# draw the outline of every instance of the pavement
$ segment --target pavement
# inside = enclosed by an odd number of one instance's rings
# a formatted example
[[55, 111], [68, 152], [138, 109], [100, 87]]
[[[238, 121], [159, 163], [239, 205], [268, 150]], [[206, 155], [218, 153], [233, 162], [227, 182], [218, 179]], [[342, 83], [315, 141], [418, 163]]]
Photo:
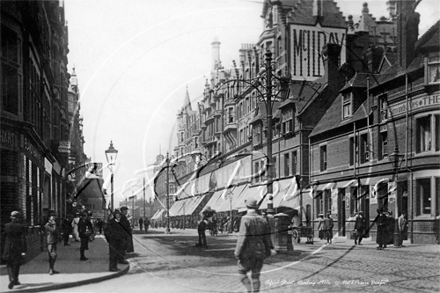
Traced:
[[97, 235], [95, 241], [89, 243], [89, 250], [86, 250], [85, 254], [88, 260], [84, 261], [80, 261], [79, 243], [70, 239], [69, 246], [64, 246], [62, 242], [58, 243], [58, 256], [55, 265], [55, 270], [60, 272], [59, 274], [49, 275], [49, 271], [48, 256], [46, 252], [42, 252], [38, 256], [21, 266], [19, 278], [21, 285], [16, 285], [12, 290], [8, 289], [9, 280], [5, 266], [2, 265], [0, 279], [0, 292], [42, 292], [78, 286], [102, 281], [121, 276], [129, 271], [130, 265], [118, 265], [120, 272], [109, 272], [109, 250], [108, 245], [103, 235]]

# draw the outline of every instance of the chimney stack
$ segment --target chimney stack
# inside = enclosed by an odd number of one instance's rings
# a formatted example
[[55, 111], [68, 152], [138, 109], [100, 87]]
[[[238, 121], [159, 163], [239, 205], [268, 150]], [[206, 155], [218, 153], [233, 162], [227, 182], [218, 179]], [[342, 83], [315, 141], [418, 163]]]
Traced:
[[398, 38], [397, 42], [398, 46], [398, 60], [400, 67], [407, 68], [415, 57], [415, 44], [418, 39], [418, 31], [420, 20], [420, 14], [414, 11], [416, 2], [413, 0], [399, 0], [397, 3], [397, 34]]
[[341, 45], [329, 43], [325, 45], [324, 46], [321, 53], [323, 60], [325, 71], [324, 77], [325, 79], [325, 83], [331, 83], [336, 80], [340, 77], [339, 71], [340, 61]]
[[217, 69], [220, 63], [220, 45], [221, 43], [219, 42], [217, 37], [215, 37], [214, 41], [210, 44], [212, 44], [212, 71], [213, 71]]

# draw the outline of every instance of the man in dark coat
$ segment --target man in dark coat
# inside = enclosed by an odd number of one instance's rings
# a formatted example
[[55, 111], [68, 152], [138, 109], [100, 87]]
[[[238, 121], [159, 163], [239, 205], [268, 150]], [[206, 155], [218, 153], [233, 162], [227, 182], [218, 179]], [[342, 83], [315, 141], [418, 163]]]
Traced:
[[142, 231], [143, 227], [143, 224], [144, 222], [142, 217], [140, 217], [138, 222], [139, 222], [140, 231]]
[[[246, 215], [242, 217], [240, 225], [238, 240], [234, 254], [236, 259], [238, 260], [238, 271], [240, 275], [240, 280], [244, 285], [248, 292], [259, 292], [260, 286], [260, 273], [263, 266], [263, 262], [266, 257], [270, 256], [273, 245], [270, 236], [270, 229], [269, 225], [265, 219], [257, 213], [258, 207], [256, 199], [251, 199], [246, 202], [247, 210]], [[251, 280], [248, 278], [247, 273], [251, 270]]]
[[123, 257], [125, 254], [124, 247], [124, 243], [127, 237], [127, 234], [124, 229], [121, 223], [121, 213], [116, 209], [114, 213], [114, 218], [110, 220], [106, 228], [105, 232], [105, 236], [109, 245], [109, 271], [120, 271], [117, 267], [118, 261], [124, 261]]
[[150, 221], [146, 216], [144, 223], [145, 228], [145, 232], [149, 232], [148, 231], [150, 225]]
[[54, 269], [54, 265], [57, 257], [57, 247], [59, 231], [57, 224], [56, 226], [55, 216], [51, 214], [48, 221], [45, 225], [46, 237], [47, 248], [49, 261], [49, 274], [51, 275], [59, 273], [59, 272]]
[[377, 233], [376, 242], [379, 246], [377, 248], [378, 250], [382, 250], [387, 247], [386, 246], [388, 237], [387, 232], [387, 217], [383, 212], [382, 210], [378, 210], [378, 215], [377, 215], [375, 220], [377, 227]]
[[72, 231], [72, 220], [70, 216], [66, 216], [64, 220], [63, 221], [62, 226], [63, 234], [64, 246], [69, 246], [69, 237]]
[[7, 263], [7, 270], [9, 277], [9, 283], [8, 288], [12, 289], [14, 285], [19, 285], [19, 274], [20, 266], [22, 261], [22, 257], [25, 256], [27, 249], [25, 234], [25, 227], [19, 223], [20, 215], [18, 211], [13, 211], [11, 214], [11, 222], [6, 224], [3, 236], [5, 240], [5, 244], [4, 251], [2, 257]]
[[367, 224], [365, 218], [363, 217], [363, 213], [362, 211], [358, 211], [356, 219], [355, 224], [354, 230], [355, 229], [357, 233], [356, 232], [355, 242], [354, 240], [355, 245], [360, 245], [367, 228]]
[[205, 216], [204, 216], [198, 225], [198, 228], [197, 226], [199, 240], [198, 244], [195, 246], [203, 247], [207, 248], [206, 234], [206, 230], [208, 226], [209, 221], [207, 217]]
[[78, 224], [78, 228], [79, 236], [81, 241], [80, 250], [80, 260], [83, 261], [89, 259], [85, 257], [85, 250], [88, 250], [89, 237], [93, 232], [93, 228], [92, 224], [88, 218], [88, 214], [87, 212], [83, 212], [80, 220]]
[[123, 252], [123, 257], [119, 262], [119, 263], [124, 264], [129, 264], [126, 260], [126, 252], [132, 252], [134, 251], [133, 247], [132, 232], [130, 223], [127, 217], [128, 212], [128, 208], [124, 206], [120, 208], [121, 212], [121, 218], [120, 222], [124, 230], [127, 235], [126, 239], [124, 242], [123, 246], [124, 254]]
[[328, 244], [332, 243], [333, 233], [332, 229], [333, 231], [334, 224], [333, 220], [331, 216], [331, 212], [329, 212], [328, 211], [327, 216], [324, 220], [324, 231], [327, 242], [327, 244]]

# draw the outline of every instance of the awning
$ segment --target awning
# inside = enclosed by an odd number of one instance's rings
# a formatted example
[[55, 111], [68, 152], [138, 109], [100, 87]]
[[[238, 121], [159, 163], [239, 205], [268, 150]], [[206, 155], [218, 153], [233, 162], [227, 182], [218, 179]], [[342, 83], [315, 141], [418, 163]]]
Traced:
[[[273, 184], [273, 188], [274, 192], [273, 197], [273, 208], [277, 208], [279, 205], [283, 200], [283, 198], [288, 190], [292, 180], [291, 178], [282, 180], [274, 181]], [[260, 205], [259, 209], [267, 209], [267, 203], [270, 197], [266, 196], [263, 201]]]
[[261, 185], [252, 187], [248, 184], [247, 186], [242, 193], [234, 209], [238, 210], [238, 209], [246, 207], [245, 202], [247, 200], [251, 198], [253, 198], [259, 200], [263, 198], [266, 195], [267, 191], [267, 186], [265, 185]]
[[93, 179], [85, 178], [81, 183], [81, 184], [77, 190], [77, 192], [75, 196], [75, 198], [79, 197], [84, 198], [100, 198], [98, 199], [104, 198], [104, 194], [102, 190], [102, 185], [103, 187], [104, 180], [100, 178], [91, 178]]
[[216, 191], [212, 196], [211, 198], [206, 205], [207, 206], [212, 207], [210, 208], [217, 211], [218, 210], [217, 207], [218, 207], [222, 204], [223, 200], [222, 195], [223, 194], [223, 190], [219, 190], [221, 191]]
[[155, 220], [156, 220], [160, 218], [161, 218], [162, 214], [166, 211], [163, 209], [157, 211], [156, 212], [152, 218], [150, 219]]
[[[207, 195], [208, 194], [205, 194], [201, 196], [197, 196], [192, 198], [192, 202], [190, 203], [188, 208], [185, 208], [185, 215], [192, 215], [194, 212], [199, 206], [201, 204], [203, 200]], [[183, 211], [182, 214], [183, 216]]]
[[[247, 184], [242, 184], [244, 185], [236, 186], [231, 190], [232, 194], [232, 209], [234, 210], [238, 209], [236, 207], [242, 197], [243, 191], [247, 186]], [[231, 209], [231, 202], [229, 196], [225, 199], [224, 200], [221, 196], [219, 202], [220, 205], [216, 207], [218, 208], [212, 208], [218, 212], [230, 211]]]
[[180, 201], [175, 201], [171, 207], [169, 211], [170, 216], [176, 216], [178, 214], [182, 207], [183, 203], [186, 200], [178, 200]]

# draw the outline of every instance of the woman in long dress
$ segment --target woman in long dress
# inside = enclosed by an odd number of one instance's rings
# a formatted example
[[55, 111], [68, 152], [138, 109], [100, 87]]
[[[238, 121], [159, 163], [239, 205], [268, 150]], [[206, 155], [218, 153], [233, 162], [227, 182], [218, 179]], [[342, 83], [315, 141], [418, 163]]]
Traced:
[[76, 213], [74, 218], [72, 222], [73, 231], [72, 232], [73, 239], [77, 242], [79, 242], [80, 241], [78, 229], [78, 224], [80, 220], [79, 215], [80, 214]]

